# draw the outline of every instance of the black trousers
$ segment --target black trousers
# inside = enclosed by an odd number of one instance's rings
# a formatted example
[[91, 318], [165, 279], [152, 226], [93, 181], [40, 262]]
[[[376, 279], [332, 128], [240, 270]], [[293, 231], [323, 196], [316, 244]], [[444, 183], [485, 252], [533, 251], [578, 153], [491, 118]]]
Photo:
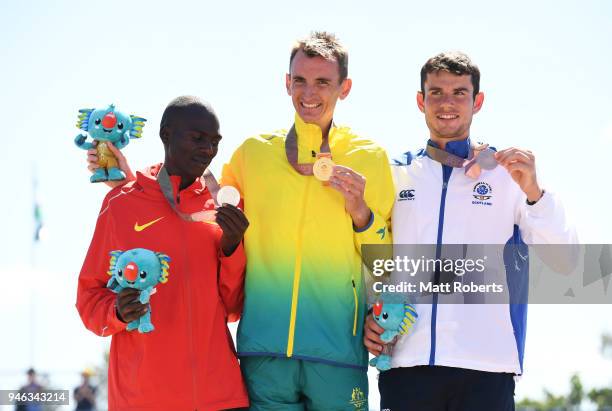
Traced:
[[486, 372], [466, 369], [436, 366], [416, 366], [418, 367], [396, 368], [380, 373], [379, 380], [379, 389], [381, 397], [381, 411], [514, 411], [514, 374]]

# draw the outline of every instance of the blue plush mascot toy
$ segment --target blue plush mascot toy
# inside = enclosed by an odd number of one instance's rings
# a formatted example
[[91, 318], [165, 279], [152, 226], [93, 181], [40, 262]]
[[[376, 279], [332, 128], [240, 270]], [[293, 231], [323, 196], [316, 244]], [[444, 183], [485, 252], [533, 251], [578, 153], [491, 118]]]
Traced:
[[370, 361], [370, 365], [375, 367], [382, 372], [391, 369], [391, 357], [393, 347], [399, 335], [407, 334], [416, 322], [418, 315], [413, 305], [402, 302], [400, 298], [387, 293], [380, 296], [372, 308], [372, 315], [377, 324], [386, 330], [380, 336], [381, 340], [386, 343], [381, 354]]
[[[159, 283], [167, 283], [170, 258], [165, 254], [140, 248], [136, 248], [125, 251], [111, 251], [110, 266], [108, 273], [111, 277], [106, 286], [116, 293], [126, 288], [132, 288], [140, 290], [139, 301], [143, 304], [149, 303], [150, 297], [154, 292], [155, 286]], [[128, 332], [137, 328], [140, 333], [147, 333], [154, 330], [149, 309], [142, 317], [129, 323], [127, 327]]]
[[80, 133], [74, 140], [76, 145], [80, 148], [87, 150], [96, 147], [99, 167], [90, 178], [90, 182], [117, 181], [125, 179], [126, 175], [118, 166], [118, 161], [105, 142], [111, 142], [120, 150], [129, 144], [129, 138], [140, 138], [142, 134], [142, 129], [146, 120], [142, 118], [115, 110], [115, 106], [111, 104], [105, 109], [80, 109], [78, 118], [77, 127], [87, 132], [98, 145], [86, 141], [88, 136]]

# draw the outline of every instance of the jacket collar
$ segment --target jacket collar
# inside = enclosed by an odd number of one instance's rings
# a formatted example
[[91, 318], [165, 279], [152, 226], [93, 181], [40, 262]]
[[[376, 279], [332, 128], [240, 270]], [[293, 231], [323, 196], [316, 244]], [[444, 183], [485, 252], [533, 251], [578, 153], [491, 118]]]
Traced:
[[[144, 169], [146, 170], [136, 172], [136, 184], [142, 188], [145, 192], [159, 192], [161, 195], [161, 190], [157, 180], [157, 176], [164, 163], [159, 163]], [[180, 191], [181, 194], [189, 193], [200, 194], [205, 188], [205, 184], [203, 178], [201, 177], [197, 179], [189, 186], [183, 190], [179, 190], [181, 180], [181, 176], [176, 176], [170, 175], [170, 181], [172, 185], [175, 196]]]
[[[322, 130], [318, 125], [304, 122], [296, 112], [294, 123], [297, 136], [298, 156], [298, 162], [302, 163], [314, 161], [312, 153], [319, 153], [321, 145], [323, 141]], [[328, 136], [330, 148], [332, 155], [335, 153], [339, 154], [345, 150], [347, 139], [347, 133], [342, 133], [343, 127], [338, 127], [333, 121]]]
[[[468, 136], [467, 138], [460, 140], [450, 141], [446, 143], [445, 150], [446, 151], [459, 157], [466, 159], [469, 157], [470, 149], [470, 140]], [[430, 139], [427, 144], [437, 148], [439, 148], [438, 144], [434, 142]]]

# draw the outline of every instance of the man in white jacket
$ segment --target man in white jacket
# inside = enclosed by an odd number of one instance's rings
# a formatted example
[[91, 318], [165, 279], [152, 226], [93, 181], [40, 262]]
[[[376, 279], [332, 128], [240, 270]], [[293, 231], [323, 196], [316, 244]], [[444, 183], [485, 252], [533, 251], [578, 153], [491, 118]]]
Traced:
[[[554, 195], [541, 187], [536, 176], [535, 156], [531, 151], [512, 147], [498, 151], [485, 150], [469, 138], [472, 118], [482, 107], [484, 95], [479, 89], [480, 71], [464, 53], [453, 52], [440, 54], [428, 60], [421, 70], [421, 90], [417, 95], [418, 108], [424, 113], [430, 136], [426, 148], [416, 153], [406, 153], [392, 165], [397, 194], [392, 217], [392, 230], [395, 244], [435, 244], [437, 259], [443, 244], [471, 244], [496, 245], [503, 250], [505, 244], [564, 244], [577, 242], [574, 231], [566, 224], [564, 211]], [[497, 411], [514, 410], [514, 376], [522, 374], [527, 304], [444, 304], [439, 300], [445, 296], [434, 292], [430, 304], [417, 304], [418, 321], [410, 332], [400, 338], [394, 347], [391, 370], [380, 373], [379, 386], [382, 410], [453, 411]], [[379, 336], [383, 329], [368, 315], [363, 343], [373, 355], [380, 355], [383, 343]], [[527, 268], [524, 261], [514, 265], [516, 272], [504, 274], [508, 288], [525, 289], [526, 275], [521, 275]], [[441, 282], [437, 273], [434, 282]], [[479, 162], [468, 161], [480, 157]]]

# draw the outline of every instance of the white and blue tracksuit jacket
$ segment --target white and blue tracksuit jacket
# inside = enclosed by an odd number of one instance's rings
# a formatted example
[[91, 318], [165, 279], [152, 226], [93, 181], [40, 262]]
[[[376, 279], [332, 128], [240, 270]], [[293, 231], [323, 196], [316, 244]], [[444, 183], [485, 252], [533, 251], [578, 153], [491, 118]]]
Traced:
[[[414, 154], [406, 153], [392, 164], [396, 195], [392, 218], [392, 230], [395, 244], [447, 244], [523, 244], [571, 244], [577, 242], [575, 231], [567, 225], [563, 208], [554, 195], [547, 191], [535, 205], [527, 205], [525, 195], [504, 168], [499, 166], [492, 170], [484, 170], [476, 180], [465, 175], [463, 170], [444, 166], [428, 157], [424, 149]], [[522, 373], [526, 330], [527, 304], [439, 304], [435, 293], [432, 304], [417, 304], [418, 320], [413, 330], [398, 341], [394, 349], [392, 367], [406, 367], [422, 365], [448, 366], [492, 372]], [[512, 262], [515, 273], [505, 273], [508, 289], [525, 290], [528, 284], [511, 284], [515, 282], [528, 282], [526, 260]], [[469, 152], [469, 139], [447, 143], [445, 150], [466, 159]], [[503, 260], [513, 258], [513, 253], [504, 252]]]

